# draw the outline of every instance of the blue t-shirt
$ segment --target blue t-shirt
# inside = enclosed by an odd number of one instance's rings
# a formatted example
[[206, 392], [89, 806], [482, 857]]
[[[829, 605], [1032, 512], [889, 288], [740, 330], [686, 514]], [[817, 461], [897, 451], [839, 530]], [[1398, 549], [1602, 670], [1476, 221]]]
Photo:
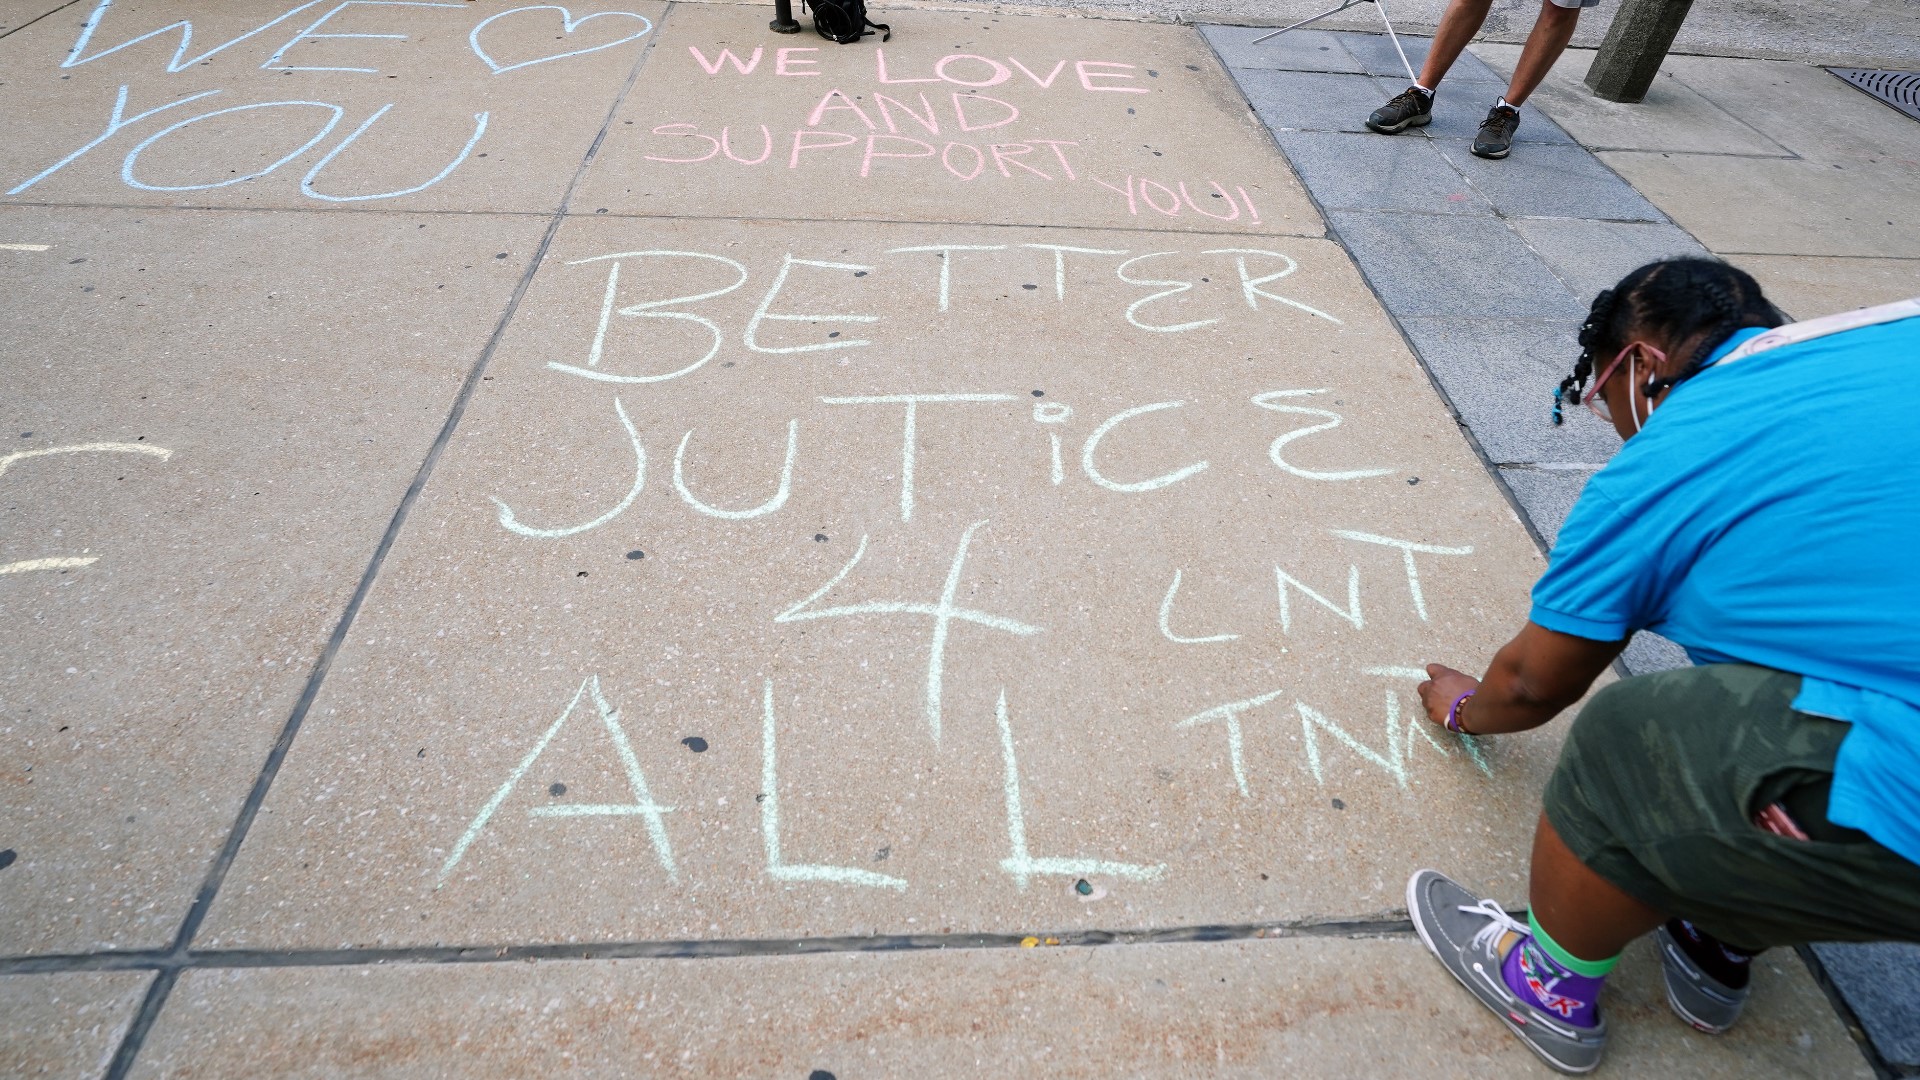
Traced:
[[1920, 318], [1907, 318], [1772, 348], [1718, 366], [1720, 359], [1761, 330], [1739, 331], [1711, 357], [1712, 366], [1674, 389], [1635, 436], [1589, 482], [1558, 536], [1548, 571], [1534, 587], [1531, 621], [1552, 631], [1611, 642], [1645, 628], [1681, 644], [1696, 663], [1744, 662], [1803, 676], [1796, 709], [1853, 723], [1838, 753], [1828, 818], [1866, 833], [1909, 860], [1920, 863], [1920, 419], [1913, 394], [1920, 378]]

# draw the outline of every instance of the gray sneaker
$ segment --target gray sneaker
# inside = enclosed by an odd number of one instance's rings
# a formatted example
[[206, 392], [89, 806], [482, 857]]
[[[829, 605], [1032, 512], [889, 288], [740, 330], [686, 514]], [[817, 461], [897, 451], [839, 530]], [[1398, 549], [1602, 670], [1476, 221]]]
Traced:
[[1503, 956], [1499, 947], [1507, 934], [1527, 935], [1528, 925], [1507, 914], [1495, 900], [1479, 898], [1435, 870], [1420, 870], [1408, 881], [1407, 894], [1408, 912], [1422, 940], [1455, 978], [1501, 1018], [1511, 1031], [1541, 1058], [1560, 1072], [1578, 1074], [1593, 1071], [1599, 1064], [1608, 1036], [1604, 1017], [1593, 1029], [1572, 1026], [1526, 1002], [1508, 988], [1501, 974]]
[[1409, 128], [1430, 124], [1432, 117], [1433, 96], [1413, 85], [1370, 114], [1365, 124], [1368, 128], [1379, 133], [1396, 134]]
[[1671, 1008], [1680, 1018], [1699, 1031], [1716, 1035], [1726, 1032], [1739, 1018], [1751, 987], [1736, 989], [1726, 986], [1702, 970], [1684, 951], [1664, 924], [1655, 933], [1662, 960], [1666, 996]]
[[1514, 136], [1520, 123], [1519, 109], [1507, 105], [1497, 104], [1491, 108], [1479, 129], [1470, 151], [1477, 156], [1490, 159], [1502, 159], [1509, 154]]

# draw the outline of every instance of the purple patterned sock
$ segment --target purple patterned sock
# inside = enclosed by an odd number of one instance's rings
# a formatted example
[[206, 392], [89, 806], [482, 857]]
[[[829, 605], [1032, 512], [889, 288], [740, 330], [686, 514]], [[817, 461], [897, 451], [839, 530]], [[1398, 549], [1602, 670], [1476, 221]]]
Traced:
[[1598, 1023], [1597, 1002], [1606, 977], [1587, 977], [1568, 971], [1553, 961], [1531, 935], [1525, 935], [1509, 950], [1502, 964], [1502, 974], [1508, 987], [1524, 1001], [1575, 1026], [1592, 1028]]

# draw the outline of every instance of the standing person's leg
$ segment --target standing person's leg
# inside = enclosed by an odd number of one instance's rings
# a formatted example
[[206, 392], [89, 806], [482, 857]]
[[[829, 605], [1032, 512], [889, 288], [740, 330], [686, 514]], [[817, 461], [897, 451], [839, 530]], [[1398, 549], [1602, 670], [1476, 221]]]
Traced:
[[1524, 46], [1505, 96], [1506, 103], [1517, 108], [1525, 102], [1566, 49], [1576, 29], [1581, 8], [1562, 6], [1553, 0], [1543, 0], [1541, 12]]
[[1371, 130], [1386, 134], [1393, 134], [1429, 123], [1435, 91], [1447, 72], [1482, 25], [1490, 9], [1492, 0], [1450, 0], [1423, 63], [1419, 81], [1372, 113], [1366, 123]]
[[1420, 72], [1419, 85], [1429, 91], [1435, 91], [1461, 53], [1480, 29], [1490, 10], [1492, 0], [1450, 0], [1435, 33]]
[[1498, 159], [1507, 156], [1520, 123], [1519, 109], [1566, 49], [1576, 28], [1581, 8], [1595, 4], [1598, 0], [1542, 0], [1541, 11], [1522, 51], [1505, 96], [1492, 107], [1476, 136], [1471, 152], [1483, 158]]

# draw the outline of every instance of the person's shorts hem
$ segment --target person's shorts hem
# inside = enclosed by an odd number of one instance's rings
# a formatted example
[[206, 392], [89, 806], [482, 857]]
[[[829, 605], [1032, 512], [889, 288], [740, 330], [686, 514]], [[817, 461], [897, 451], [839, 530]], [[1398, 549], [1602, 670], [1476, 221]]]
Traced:
[[1550, 0], [1554, 5], [1562, 8], [1573, 9], [1598, 6], [1599, 0]]
[[1543, 797], [1546, 818], [1574, 857], [1616, 888], [1656, 910], [1686, 918], [1733, 946], [1750, 949], [1820, 940], [1920, 940], [1920, 867], [1868, 839], [1792, 840], [1762, 829], [1751, 819], [1756, 808], [1778, 801], [1794, 809], [1812, 836], [1832, 828], [1822, 811], [1836, 753], [1850, 726], [1796, 712], [1790, 707], [1800, 684], [1798, 676], [1745, 665], [1710, 665], [1621, 680], [1595, 695], [1572, 725]]

